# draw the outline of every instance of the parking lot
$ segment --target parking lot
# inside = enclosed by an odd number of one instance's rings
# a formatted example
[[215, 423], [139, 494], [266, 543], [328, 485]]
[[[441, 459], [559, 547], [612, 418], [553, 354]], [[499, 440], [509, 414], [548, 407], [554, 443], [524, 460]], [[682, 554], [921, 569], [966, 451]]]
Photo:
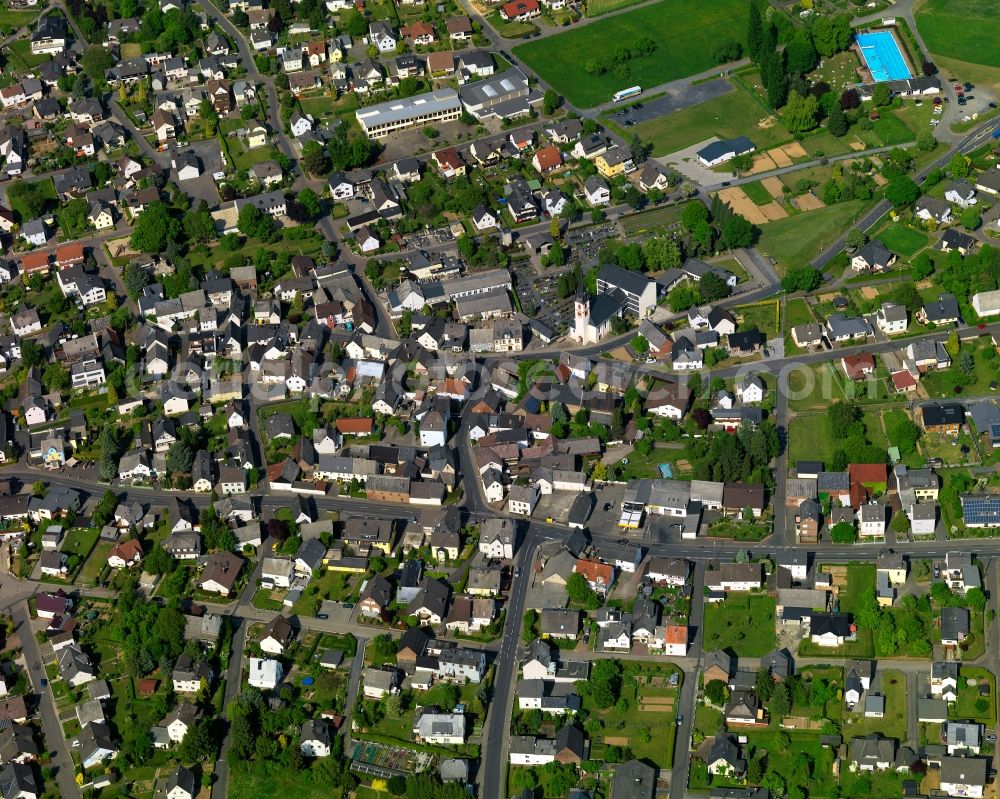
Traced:
[[645, 103], [640, 103], [621, 110], [614, 117], [615, 122], [624, 127], [630, 127], [636, 124], [653, 120], [665, 115], [705, 102], [723, 95], [734, 89], [728, 80], [720, 78], [695, 85], [689, 85], [679, 89], [672, 89], [662, 96]]

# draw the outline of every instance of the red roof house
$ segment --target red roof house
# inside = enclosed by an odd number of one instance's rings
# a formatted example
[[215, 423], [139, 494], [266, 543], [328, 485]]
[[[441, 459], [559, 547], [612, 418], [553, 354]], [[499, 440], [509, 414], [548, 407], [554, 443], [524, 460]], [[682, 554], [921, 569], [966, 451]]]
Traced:
[[366, 436], [372, 434], [373, 430], [373, 420], [370, 418], [338, 418], [335, 423], [336, 430], [342, 434]]

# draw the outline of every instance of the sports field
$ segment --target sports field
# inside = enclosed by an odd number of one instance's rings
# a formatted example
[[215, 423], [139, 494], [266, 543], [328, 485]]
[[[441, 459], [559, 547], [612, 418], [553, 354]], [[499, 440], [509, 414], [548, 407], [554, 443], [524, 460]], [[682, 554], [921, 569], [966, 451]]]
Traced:
[[[513, 52], [576, 107], [587, 108], [609, 102], [614, 92], [635, 85], [648, 89], [663, 83], [705, 71], [715, 66], [711, 55], [712, 45], [724, 36], [742, 41], [746, 25], [747, 7], [745, 0], [720, 0], [708, 6], [697, 0], [663, 0], [657, 3], [517, 46]], [[658, 46], [650, 55], [628, 59], [626, 71], [609, 69], [600, 75], [589, 74], [584, 68], [589, 59], [613, 56], [616, 47], [626, 47], [644, 37], [654, 40]]]
[[924, 0], [918, 4], [915, 16], [918, 29], [926, 45], [933, 55], [940, 55], [975, 64], [1000, 67], [1000, 17], [996, 0]]

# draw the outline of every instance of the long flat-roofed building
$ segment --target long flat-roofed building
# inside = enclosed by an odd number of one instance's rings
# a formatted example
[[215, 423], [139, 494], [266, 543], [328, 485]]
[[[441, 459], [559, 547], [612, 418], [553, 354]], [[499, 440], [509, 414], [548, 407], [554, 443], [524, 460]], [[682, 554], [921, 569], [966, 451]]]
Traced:
[[393, 100], [358, 109], [355, 113], [358, 121], [365, 133], [372, 138], [382, 138], [394, 131], [435, 121], [447, 121], [459, 119], [462, 109], [462, 104], [456, 91], [452, 89], [441, 89], [408, 98]]

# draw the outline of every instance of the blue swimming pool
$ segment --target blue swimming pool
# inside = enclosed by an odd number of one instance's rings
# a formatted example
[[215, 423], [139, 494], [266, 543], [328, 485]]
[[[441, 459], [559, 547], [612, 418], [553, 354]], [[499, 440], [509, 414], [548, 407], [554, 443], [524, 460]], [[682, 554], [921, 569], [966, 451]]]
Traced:
[[910, 79], [912, 75], [893, 33], [888, 30], [883, 30], [856, 34], [855, 38], [858, 45], [875, 82]]

